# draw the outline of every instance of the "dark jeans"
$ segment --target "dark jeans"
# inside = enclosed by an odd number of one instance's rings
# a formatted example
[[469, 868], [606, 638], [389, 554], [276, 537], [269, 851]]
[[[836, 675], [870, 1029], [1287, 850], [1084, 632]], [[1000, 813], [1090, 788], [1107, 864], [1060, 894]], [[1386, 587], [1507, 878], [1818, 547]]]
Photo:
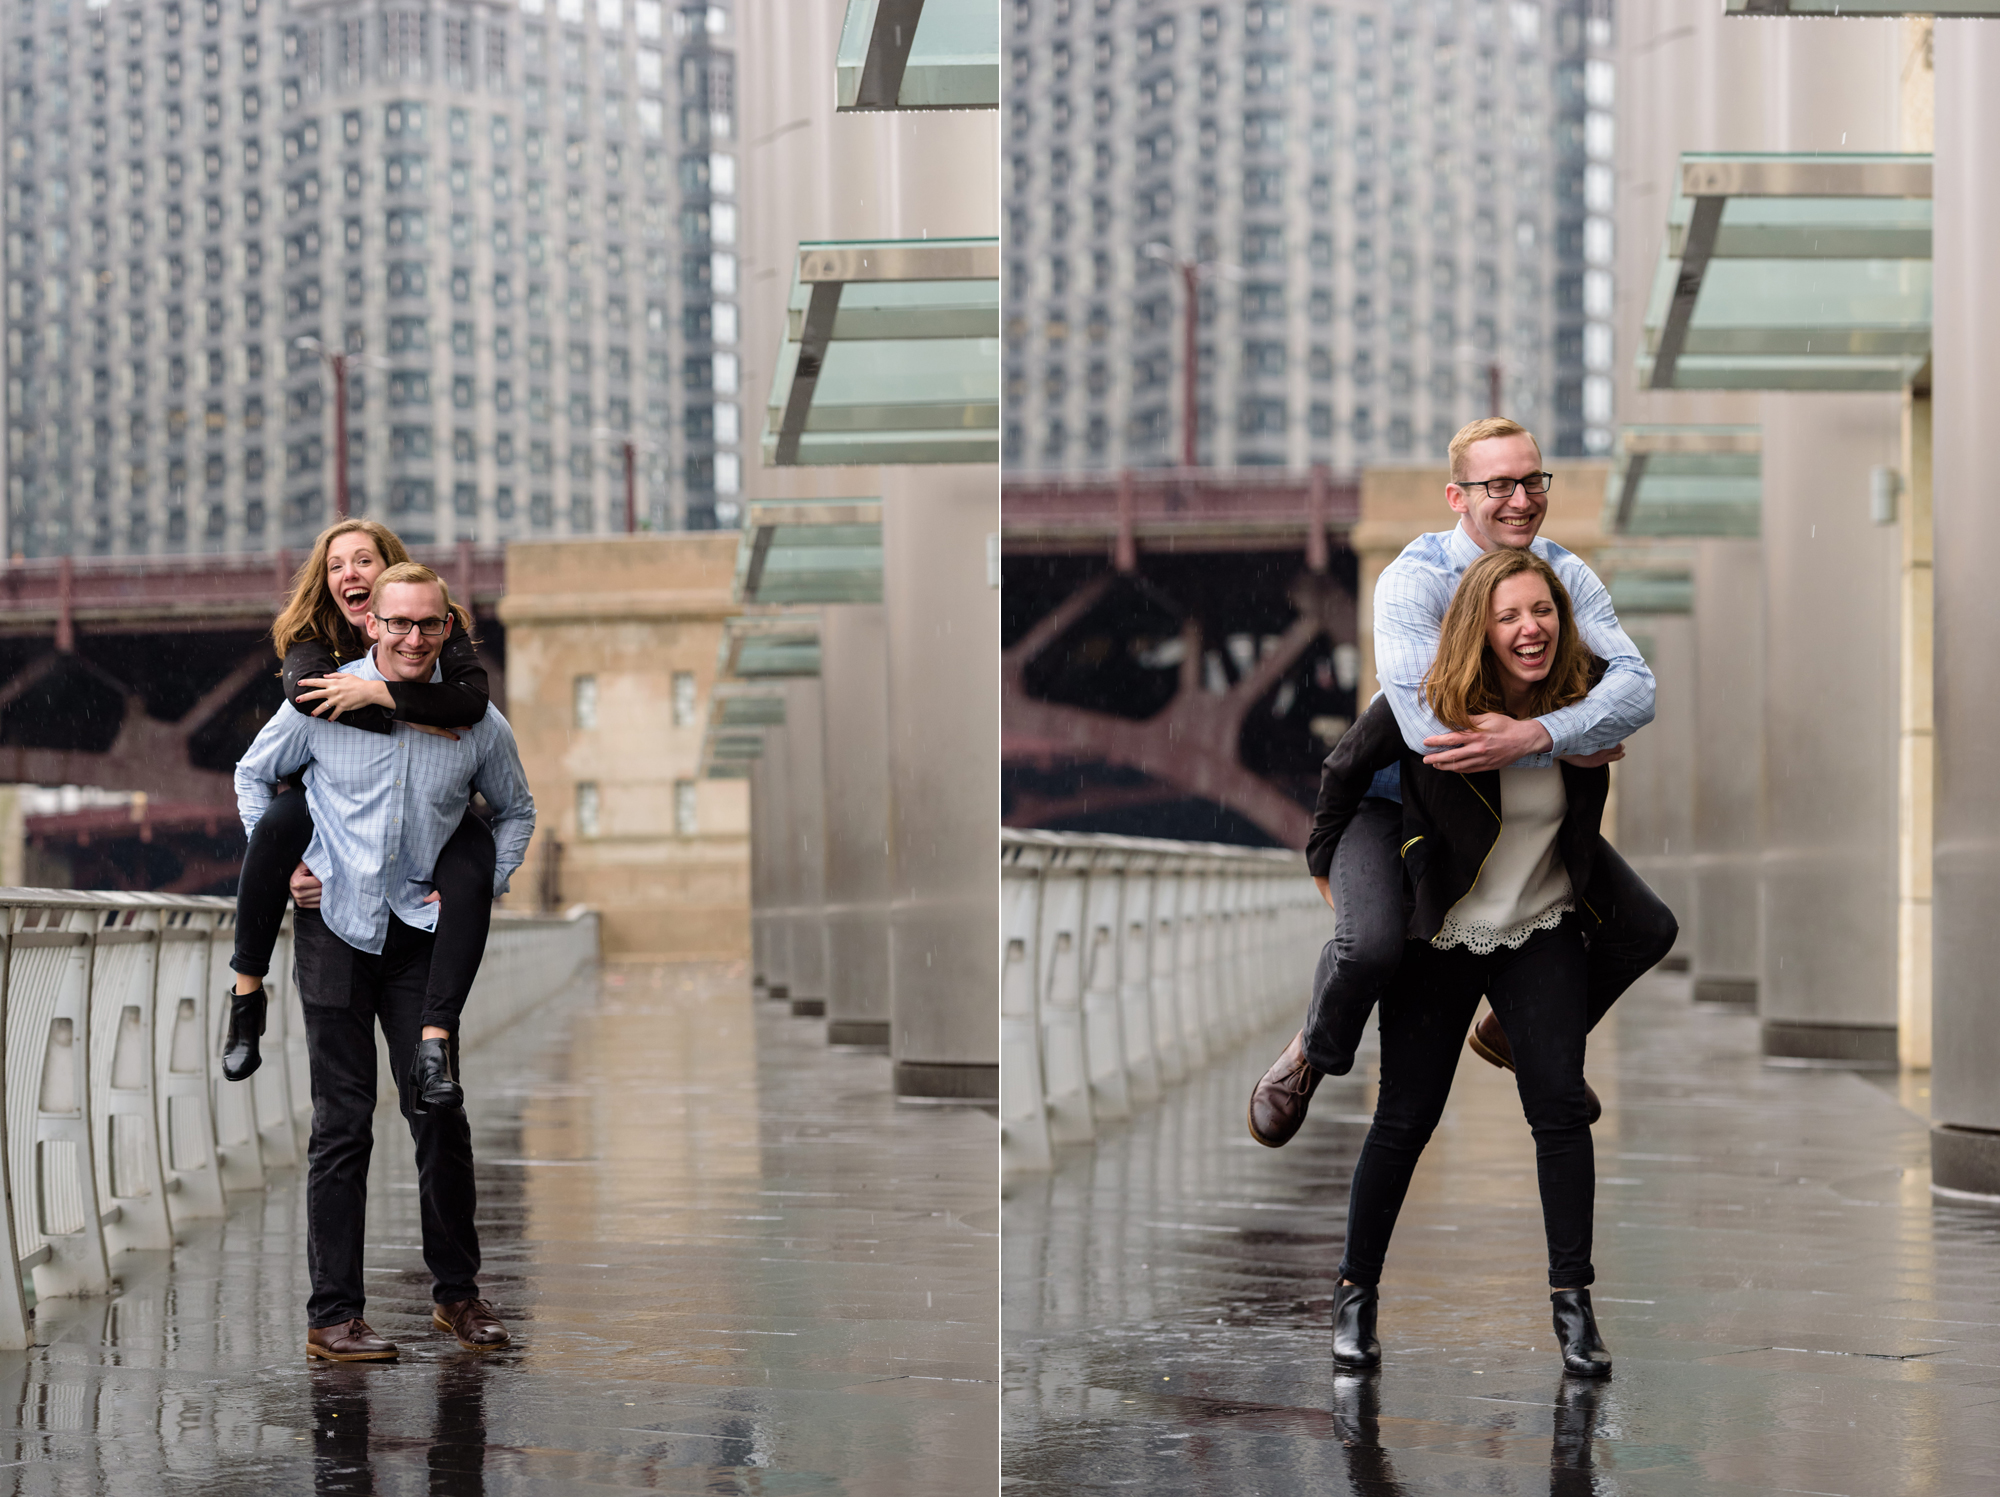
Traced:
[[1534, 933], [1520, 948], [1479, 955], [1460, 949], [1440, 951], [1423, 942], [1408, 941], [1398, 975], [1380, 1002], [1381, 1080], [1374, 1120], [1354, 1170], [1342, 1277], [1358, 1284], [1378, 1284], [1397, 1217], [1419, 1157], [1444, 1110], [1466, 1034], [1482, 994], [1487, 996], [1512, 1046], [1522, 1107], [1534, 1135], [1552, 1288], [1589, 1286], [1595, 1278], [1591, 1262], [1594, 1162], [1583, 1073], [1587, 1026], [1587, 957], [1579, 924], [1573, 916], [1555, 930]]
[[[441, 897], [422, 1023], [457, 1032], [463, 1004], [481, 963], [490, 925], [496, 852], [489, 828], [468, 810], [440, 853], [431, 878]], [[290, 877], [312, 840], [314, 825], [304, 792], [294, 788], [276, 796], [251, 834], [240, 875], [233, 970], [246, 975], [265, 977], [288, 902]]]
[[380, 1020], [398, 1087], [400, 1107], [415, 1141], [424, 1259], [434, 1279], [433, 1299], [442, 1303], [474, 1298], [481, 1257], [475, 1221], [476, 1197], [469, 1126], [463, 1110], [415, 1112], [405, 1079], [422, 1023], [422, 1009], [434, 938], [391, 917], [382, 954], [359, 952], [329, 930], [317, 910], [299, 910], [294, 920], [295, 953], [311, 1068], [313, 1123], [308, 1158], [308, 1261], [312, 1287], [307, 1313], [311, 1327], [337, 1324], [364, 1314], [363, 1262], [367, 1175], [372, 1149], [377, 1070], [374, 1024]]
[[[1402, 825], [1400, 804], [1376, 797], [1364, 799], [1336, 848], [1330, 879], [1337, 907], [1335, 933], [1318, 958], [1305, 1028], [1304, 1054], [1316, 1070], [1337, 1075], [1349, 1072], [1369, 1014], [1403, 958], [1405, 942], [1404, 877], [1398, 849]], [[1675, 916], [1609, 844], [1600, 838], [1588, 910], [1578, 903], [1589, 951], [1588, 1024], [1591, 1028], [1633, 982], [1667, 955], [1679, 933]]]

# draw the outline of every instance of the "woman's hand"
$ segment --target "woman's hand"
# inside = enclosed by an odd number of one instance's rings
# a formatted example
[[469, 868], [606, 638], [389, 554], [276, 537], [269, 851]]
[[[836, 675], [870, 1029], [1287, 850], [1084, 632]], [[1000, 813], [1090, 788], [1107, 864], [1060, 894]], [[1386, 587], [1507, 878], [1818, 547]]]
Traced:
[[1471, 732], [1456, 732], [1425, 739], [1425, 763], [1441, 770], [1469, 773], [1505, 768], [1523, 757], [1548, 751], [1553, 746], [1547, 730], [1536, 719], [1518, 720], [1496, 712], [1475, 716]]
[[1578, 755], [1564, 756], [1560, 762], [1583, 769], [1592, 769], [1605, 766], [1622, 759], [1627, 755], [1622, 742], [1609, 748], [1590, 755]]
[[452, 741], [458, 741], [461, 735], [455, 731], [427, 724], [408, 722], [403, 725], [418, 731], [446, 738]]
[[394, 700], [385, 682], [365, 680], [350, 673], [301, 679], [298, 700], [300, 704], [313, 702], [312, 715], [337, 721], [342, 713], [373, 705], [394, 709]]
[[1338, 910], [1331, 892], [1330, 879], [1325, 877], [1314, 876], [1313, 881], [1321, 897], [1330, 909]]

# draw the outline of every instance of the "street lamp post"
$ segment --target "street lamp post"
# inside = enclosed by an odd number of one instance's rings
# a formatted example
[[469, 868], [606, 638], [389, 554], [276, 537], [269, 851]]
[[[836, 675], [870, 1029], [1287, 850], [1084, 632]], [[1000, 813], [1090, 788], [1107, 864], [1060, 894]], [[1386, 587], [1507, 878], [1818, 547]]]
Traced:
[[1198, 467], [1198, 342], [1199, 288], [1201, 282], [1219, 273], [1233, 280], [1241, 277], [1241, 268], [1232, 264], [1179, 259], [1166, 243], [1155, 241], [1144, 245], [1141, 252], [1149, 258], [1171, 264], [1181, 277], [1184, 291], [1183, 356], [1183, 468], [1192, 469]]
[[636, 476], [636, 454], [639, 448], [650, 444], [628, 432], [602, 426], [592, 428], [591, 435], [595, 440], [619, 441], [622, 449], [625, 507], [625, 534], [635, 534], [637, 529]]
[[350, 514], [348, 459], [348, 393], [347, 374], [350, 362], [358, 362], [369, 367], [381, 367], [388, 361], [329, 349], [317, 337], [303, 336], [295, 339], [295, 346], [317, 356], [331, 371], [334, 383], [334, 481], [336, 520], [347, 519]]

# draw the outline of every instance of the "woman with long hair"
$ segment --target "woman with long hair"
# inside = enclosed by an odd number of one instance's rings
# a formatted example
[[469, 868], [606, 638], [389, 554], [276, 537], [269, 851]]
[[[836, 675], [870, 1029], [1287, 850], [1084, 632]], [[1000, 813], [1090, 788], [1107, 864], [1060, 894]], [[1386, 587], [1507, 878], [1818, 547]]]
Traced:
[[[1583, 1063], [1588, 1022], [1586, 932], [1597, 918], [1591, 907], [1594, 851], [1608, 791], [1609, 769], [1568, 763], [1465, 774], [1435, 769], [1406, 747], [1385, 700], [1377, 699], [1327, 760], [1316, 835], [1339, 836], [1377, 770], [1400, 762], [1404, 821], [1400, 843], [1411, 896], [1407, 938], [1397, 975], [1380, 1000], [1381, 1077], [1376, 1110], [1351, 1185], [1346, 1247], [1334, 1303], [1334, 1362], [1349, 1369], [1378, 1366], [1377, 1291], [1393, 1229], [1417, 1162], [1445, 1107], [1462, 1045], [1483, 993], [1510, 1043], [1519, 1093], [1535, 1142], [1555, 1329], [1566, 1371], [1587, 1376], [1608, 1374], [1612, 1361], [1596, 1330], [1590, 1303], [1594, 1162]], [[1567, 592], [1550, 565], [1525, 547], [1492, 550], [1466, 569], [1448, 610], [1423, 692], [1432, 711], [1455, 730], [1476, 731], [1489, 714], [1534, 718], [1584, 698], [1601, 667], [1578, 638]]]
[[[489, 700], [487, 674], [478, 661], [469, 611], [454, 603], [452, 626], [439, 661], [443, 680], [433, 683], [374, 682], [336, 672], [370, 648], [365, 629], [376, 576], [410, 558], [396, 533], [374, 520], [349, 518], [324, 529], [294, 577], [290, 599], [271, 626], [287, 699], [298, 709], [362, 732], [391, 733], [395, 722], [448, 736], [483, 719]], [[314, 836], [313, 821], [300, 786], [277, 796], [250, 836], [240, 880], [229, 1023], [222, 1070], [229, 1081], [244, 1080], [259, 1068], [266, 1015], [265, 977], [290, 893], [290, 879]], [[463, 1002], [480, 963], [490, 923], [495, 850], [490, 831], [470, 810], [439, 856], [432, 878], [439, 914], [422, 1023], [456, 1033]], [[447, 1068], [442, 1044], [419, 1045], [410, 1080], [421, 1106], [461, 1106], [462, 1093]]]

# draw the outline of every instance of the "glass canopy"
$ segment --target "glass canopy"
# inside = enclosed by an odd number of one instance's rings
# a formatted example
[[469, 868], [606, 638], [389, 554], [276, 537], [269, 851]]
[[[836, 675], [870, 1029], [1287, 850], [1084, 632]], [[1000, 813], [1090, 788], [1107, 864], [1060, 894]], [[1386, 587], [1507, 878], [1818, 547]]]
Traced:
[[909, 463], [992, 463], [998, 460], [999, 390], [998, 239], [801, 243], [788, 308], [787, 333], [776, 363], [762, 444], [764, 461], [771, 466]]
[[717, 680], [801, 677], [816, 677], [820, 670], [820, 651], [817, 616], [809, 613], [786, 613], [775, 615], [740, 616], [725, 620], [718, 661]]
[[1605, 533], [1641, 537], [1757, 537], [1761, 531], [1761, 428], [1752, 425], [1645, 425], [1624, 427], [1619, 435], [1606, 488]]
[[1621, 617], [1640, 614], [1687, 613], [1692, 611], [1694, 587], [1691, 573], [1684, 570], [1632, 570], [1617, 572], [1608, 584], [1614, 606]]
[[998, 108], [999, 101], [999, 0], [848, 0], [836, 60], [837, 108], [841, 111]]
[[786, 718], [786, 699], [779, 690], [767, 687], [757, 687], [721, 682], [712, 690], [709, 721], [711, 728], [730, 729], [755, 728], [784, 725]]
[[1684, 154], [1665, 244], [1655, 273], [1637, 365], [1641, 386], [1654, 389], [1901, 390], [1919, 370], [1929, 354], [1931, 315], [1931, 157], [1922, 155]]
[[882, 599], [881, 503], [874, 499], [835, 499], [812, 501], [759, 502], [749, 506], [738, 554], [734, 589], [737, 602], [748, 604], [812, 604], [879, 603]]
[[2000, 0], [1945, 0], [1933, 7], [1916, 0], [1902, 4], [1894, 0], [1800, 0], [1727, 0], [1725, 13], [1734, 15], [1875, 18], [1899, 17], [1982, 18], [2000, 17]]

